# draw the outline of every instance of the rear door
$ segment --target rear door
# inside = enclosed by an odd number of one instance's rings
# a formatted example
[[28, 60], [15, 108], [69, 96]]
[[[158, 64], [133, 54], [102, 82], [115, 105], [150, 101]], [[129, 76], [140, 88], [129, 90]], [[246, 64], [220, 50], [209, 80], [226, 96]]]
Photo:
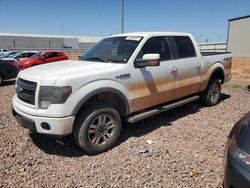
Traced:
[[59, 61], [64, 60], [64, 59], [61, 53], [57, 52], [52, 52], [53, 60], [54, 61]]
[[56, 59], [54, 57], [53, 52], [47, 52], [44, 57], [45, 57], [44, 63], [48, 63], [56, 61]]
[[66, 60], [65, 59], [65, 57], [62, 53], [58, 52], [57, 51], [57, 55], [58, 61]]
[[189, 36], [169, 36], [168, 38], [173, 56], [173, 62], [172, 60], [173, 69], [178, 79], [177, 88], [177, 92], [176, 94], [177, 98], [189, 95], [195, 93], [199, 92], [201, 84], [201, 58], [196, 53], [195, 48], [192, 41]]

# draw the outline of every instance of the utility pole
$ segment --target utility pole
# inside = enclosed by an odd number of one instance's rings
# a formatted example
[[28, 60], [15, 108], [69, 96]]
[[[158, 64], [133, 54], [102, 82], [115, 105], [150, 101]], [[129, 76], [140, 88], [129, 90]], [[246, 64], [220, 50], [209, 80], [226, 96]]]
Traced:
[[16, 44], [15, 40], [14, 39], [13, 42], [13, 46], [15, 50]]
[[64, 31], [63, 24], [61, 24], [61, 28], [62, 40], [62, 48], [64, 48], [64, 32], [63, 29]]
[[124, 0], [121, 0], [121, 32], [124, 33]]

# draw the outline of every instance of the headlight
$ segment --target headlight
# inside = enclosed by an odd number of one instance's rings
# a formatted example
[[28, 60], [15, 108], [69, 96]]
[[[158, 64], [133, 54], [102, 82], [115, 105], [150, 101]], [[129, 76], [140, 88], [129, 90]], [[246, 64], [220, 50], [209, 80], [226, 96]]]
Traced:
[[40, 87], [39, 100], [39, 107], [43, 109], [47, 109], [48, 108], [50, 104], [60, 104], [65, 103], [65, 102], [69, 96], [72, 92], [72, 90], [71, 86], [60, 87], [48, 86], [42, 86]]
[[237, 144], [237, 140], [235, 135], [232, 135], [234, 136], [230, 139], [229, 144], [229, 152], [234, 159], [249, 171], [250, 171], [250, 154], [249, 154], [241, 148], [239, 148]]

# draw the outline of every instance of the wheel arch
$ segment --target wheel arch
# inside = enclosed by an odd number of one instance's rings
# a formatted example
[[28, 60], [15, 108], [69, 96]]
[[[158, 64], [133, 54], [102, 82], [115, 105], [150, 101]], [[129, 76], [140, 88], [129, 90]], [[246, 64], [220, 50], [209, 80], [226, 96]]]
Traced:
[[224, 72], [224, 70], [220, 67], [218, 67], [214, 69], [210, 76], [209, 81], [212, 79], [217, 79], [221, 80], [221, 84], [225, 83], [224, 82], [225, 77]]
[[115, 108], [121, 116], [125, 116], [128, 115], [130, 110], [129, 103], [125, 95], [120, 91], [116, 89], [109, 87], [105, 87], [103, 88], [97, 89], [91, 92], [81, 99], [76, 106], [73, 111], [73, 114], [77, 116], [79, 112], [83, 111], [82, 110], [93, 102], [102, 102], [111, 106]]
[[207, 88], [208, 84], [209, 83], [211, 79], [217, 79], [221, 80], [221, 84], [223, 84], [225, 79], [224, 71], [223, 66], [221, 62], [217, 62], [212, 66], [216, 66], [212, 71], [210, 67], [210, 71], [207, 71], [209, 72], [211, 71], [211, 73], [210, 73], [208, 78], [203, 87], [205, 89]]

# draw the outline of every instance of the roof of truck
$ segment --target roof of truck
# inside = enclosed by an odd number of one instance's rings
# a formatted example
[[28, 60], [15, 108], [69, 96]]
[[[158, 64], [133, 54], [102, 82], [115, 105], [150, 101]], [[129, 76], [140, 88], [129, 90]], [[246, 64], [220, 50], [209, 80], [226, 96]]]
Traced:
[[124, 33], [112, 35], [113, 36], [135, 36], [144, 37], [156, 35], [191, 35], [190, 33], [176, 32], [133, 32], [129, 33]]

